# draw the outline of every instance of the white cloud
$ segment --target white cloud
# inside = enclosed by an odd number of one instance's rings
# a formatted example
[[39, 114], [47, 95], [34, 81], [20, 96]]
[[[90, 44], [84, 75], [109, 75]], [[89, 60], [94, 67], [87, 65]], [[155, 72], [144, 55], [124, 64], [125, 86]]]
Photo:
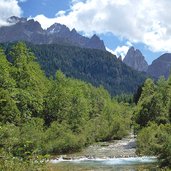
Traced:
[[65, 15], [66, 13], [66, 11], [62, 11], [64, 10], [60, 11], [55, 15], [57, 17], [61, 17]]
[[130, 47], [134, 45], [130, 42], [128, 41], [127, 40], [126, 45]]
[[20, 16], [22, 13], [22, 11], [18, 4], [17, 0], [0, 0], [0, 26], [7, 25], [9, 24], [6, 21], [8, 18], [15, 15], [16, 16]]
[[126, 55], [130, 47], [131, 46], [127, 46], [123, 45], [125, 46], [118, 46], [114, 51], [114, 55], [115, 53], [117, 57], [121, 56], [123, 60]]
[[107, 47], [106, 46], [106, 50], [114, 55], [116, 55], [115, 51], [114, 51], [111, 49]]
[[115, 50], [109, 49], [111, 48], [106, 47], [106, 50], [114, 55], [118, 56], [117, 57], [121, 56], [123, 60], [126, 55], [129, 49], [132, 45], [130, 42], [125, 43], [128, 45], [120, 46], [116, 47], [116, 49]]
[[48, 18], [43, 15], [37, 15], [34, 19], [35, 21], [39, 21], [43, 29], [45, 29], [49, 27], [53, 24], [59, 21], [57, 21], [57, 18]]
[[134, 45], [130, 42], [128, 41], [124, 44], [126, 45], [120, 46], [118, 46], [113, 50], [107, 47], [106, 46], [106, 50], [110, 52], [118, 57], [121, 56], [123, 60], [126, 55], [130, 47], [131, 47]]
[[95, 32], [99, 34], [101, 33], [110, 32], [117, 36], [127, 39], [133, 43], [138, 42], [145, 43], [151, 50], [156, 51], [171, 51], [171, 14], [170, 16], [171, 0], [164, 0], [160, 1], [156, 0], [110, 0], [72, 0], [71, 3], [70, 11], [66, 13], [61, 13], [52, 19], [45, 18], [38, 16], [35, 19], [40, 20], [41, 24], [48, 27], [50, 23], [54, 22], [58, 22], [66, 25], [71, 28], [75, 27], [79, 31], [83, 31], [87, 34], [91, 34]]

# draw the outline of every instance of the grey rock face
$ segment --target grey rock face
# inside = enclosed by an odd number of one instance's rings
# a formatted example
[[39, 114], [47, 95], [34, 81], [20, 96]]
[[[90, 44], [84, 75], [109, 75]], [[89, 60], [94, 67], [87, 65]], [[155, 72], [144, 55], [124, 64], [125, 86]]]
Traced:
[[160, 57], [153, 61], [151, 65], [149, 67], [147, 71], [147, 73], [156, 78], [160, 78], [158, 77], [163, 76], [166, 78], [168, 78], [169, 75], [171, 70], [171, 53], [166, 53], [160, 56]]
[[121, 54], [118, 58], [118, 60], [123, 61], [122, 58]]
[[21, 18], [14, 16], [13, 16], [9, 18], [8, 17], [7, 22], [11, 24], [15, 24], [19, 22], [26, 22], [28, 20], [25, 18]]
[[97, 35], [93, 35], [91, 38], [91, 40], [90, 38], [86, 44], [86, 47], [89, 48], [97, 49], [101, 49], [105, 50], [104, 44], [102, 40], [100, 40], [100, 39]]
[[8, 19], [13, 25], [9, 26], [1, 27], [0, 30], [0, 41], [1, 43], [6, 42], [10, 42], [22, 40], [25, 41], [37, 43], [38, 42], [42, 42], [43, 40], [43, 36], [45, 33], [45, 32], [41, 27], [41, 25], [37, 22], [33, 20], [28, 20], [24, 18], [12, 17]]
[[131, 47], [128, 51], [123, 61], [125, 64], [138, 71], [144, 71], [146, 72], [148, 68], [148, 65], [144, 57], [141, 52], [137, 49], [134, 49], [134, 47]]
[[103, 41], [99, 39], [99, 37], [95, 35], [90, 38], [85, 37], [80, 35], [75, 29], [69, 30], [69, 28], [64, 25], [57, 23], [56, 23], [51, 26], [46, 30], [43, 30], [39, 22], [32, 20], [28, 20], [25, 18], [21, 18], [13, 16], [6, 20], [12, 25], [8, 26], [5, 26], [0, 28], [0, 41], [1, 43], [8, 42], [19, 41], [21, 40], [30, 42], [36, 44], [52, 44], [56, 43], [59, 44], [63, 44], [73, 46], [78, 46], [84, 48], [98, 49], [106, 51]]

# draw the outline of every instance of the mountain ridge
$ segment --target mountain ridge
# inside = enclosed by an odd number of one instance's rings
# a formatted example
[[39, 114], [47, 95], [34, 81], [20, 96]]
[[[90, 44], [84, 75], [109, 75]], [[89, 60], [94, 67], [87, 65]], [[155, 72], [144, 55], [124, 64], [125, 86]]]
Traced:
[[3, 43], [7, 42], [24, 41], [36, 44], [62, 44], [66, 45], [82, 47], [82, 48], [99, 49], [105, 51], [106, 51], [106, 49], [103, 40], [100, 39], [97, 35], [93, 35], [91, 38], [85, 37], [79, 34], [74, 28], [71, 31], [67, 26], [57, 23], [55, 23], [45, 30], [43, 29], [38, 21], [34, 21], [33, 19], [21, 18], [13, 16], [7, 20], [10, 25], [6, 26], [0, 27], [0, 42]]
[[[74, 27], [71, 31], [67, 26], [57, 23], [55, 23], [45, 30], [41, 27], [40, 23], [32, 19], [22, 18], [21, 18], [13, 16], [7, 20], [10, 25], [11, 26], [6, 26], [0, 27], [0, 42], [3, 43], [7, 42], [24, 41], [29, 42], [35, 44], [58, 44], [63, 45], [81, 47], [81, 48], [98, 49], [104, 51], [106, 51], [104, 43], [97, 35], [94, 35], [90, 38], [80, 35]], [[153, 63], [152, 63], [149, 67], [143, 55], [140, 50], [136, 49], [132, 47], [128, 50], [127, 54], [123, 60], [124, 63], [128, 66], [135, 70], [145, 72], [150, 75], [158, 78], [163, 75], [167, 78], [169, 74], [170, 68], [171, 67], [169, 58], [165, 64], [164, 64], [162, 60], [158, 60], [157, 65], [154, 59]]]
[[127, 53], [123, 61], [126, 65], [137, 71], [141, 71], [145, 72], [149, 75], [156, 79], [157, 79], [162, 76], [163, 76], [167, 79], [169, 77], [171, 69], [171, 53], [165, 53], [160, 56], [153, 61], [151, 65], [148, 65], [145, 59], [145, 58], [139, 49], [135, 49], [134, 47], [130, 47], [130, 48]]
[[163, 76], [167, 79], [169, 76], [171, 69], [171, 53], [165, 53], [163, 54], [153, 61], [151, 65], [148, 68], [147, 73], [156, 78], [160, 78], [159, 77]]

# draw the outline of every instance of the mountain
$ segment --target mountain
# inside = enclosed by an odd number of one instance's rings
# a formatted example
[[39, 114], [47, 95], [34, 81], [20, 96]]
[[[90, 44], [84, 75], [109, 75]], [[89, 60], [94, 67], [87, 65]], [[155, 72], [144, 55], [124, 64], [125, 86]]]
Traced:
[[145, 59], [145, 58], [140, 51], [141, 50], [136, 49], [133, 47], [131, 47], [128, 51], [123, 61], [125, 64], [138, 71], [142, 71], [146, 72], [148, 68], [148, 65]]
[[171, 53], [166, 53], [162, 55], [158, 58], [152, 62], [152, 63], [148, 68], [147, 73], [156, 78], [159, 78], [161, 76], [165, 76], [163, 77], [168, 78], [169, 74], [170, 74], [171, 64]]
[[123, 62], [121, 54], [118, 58], [121, 62], [122, 60]]
[[[67, 76], [82, 80], [86, 82], [92, 83], [94, 86], [98, 86], [102, 85], [106, 89], [109, 91], [112, 96], [117, 94], [126, 93], [131, 93], [136, 91], [139, 85], [143, 83], [147, 76], [139, 72], [134, 70], [127, 66], [115, 56], [108, 52], [100, 50], [83, 48], [71, 46], [67, 46], [56, 44], [37, 45], [28, 43], [27, 45], [34, 53], [43, 70], [44, 70], [47, 76], [55, 76], [57, 70], [61, 70]], [[8, 43], [3, 45], [6, 50], [7, 55], [11, 45]]]
[[46, 30], [43, 30], [39, 22], [32, 20], [34, 19], [27, 20], [27, 18], [21, 18], [13, 16], [14, 17], [11, 17], [7, 20], [10, 25], [11, 26], [4, 26], [0, 28], [0, 41], [1, 43], [8, 42], [21, 41], [19, 40], [30, 42], [34, 44], [60, 44], [74, 46], [83, 47], [81, 48], [99, 49], [104, 51], [106, 50], [104, 44], [104, 42], [96, 35], [94, 35], [90, 38], [85, 37], [80, 35], [75, 29], [69, 30], [69, 28], [64, 25], [62, 25], [58, 23], [56, 23], [51, 26]]

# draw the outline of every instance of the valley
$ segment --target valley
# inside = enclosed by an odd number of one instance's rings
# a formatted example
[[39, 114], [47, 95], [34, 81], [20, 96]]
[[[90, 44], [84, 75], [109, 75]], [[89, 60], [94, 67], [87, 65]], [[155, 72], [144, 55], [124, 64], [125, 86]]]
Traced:
[[7, 19], [7, 25], [0, 27], [0, 137], [0, 170], [15, 170], [19, 171], [34, 170], [60, 170], [64, 169], [89, 170], [130, 170], [171, 169], [171, 163], [171, 90], [170, 61], [171, 57], [170, 53], [166, 53], [161, 56], [148, 65], [141, 51], [133, 47], [130, 47], [123, 61], [115, 55], [107, 51], [103, 41], [95, 34], [90, 37], [83, 36], [74, 29], [71, 30], [63, 24], [55, 23], [46, 29], [43, 29], [40, 23], [32, 19], [22, 18], [13, 16]]

